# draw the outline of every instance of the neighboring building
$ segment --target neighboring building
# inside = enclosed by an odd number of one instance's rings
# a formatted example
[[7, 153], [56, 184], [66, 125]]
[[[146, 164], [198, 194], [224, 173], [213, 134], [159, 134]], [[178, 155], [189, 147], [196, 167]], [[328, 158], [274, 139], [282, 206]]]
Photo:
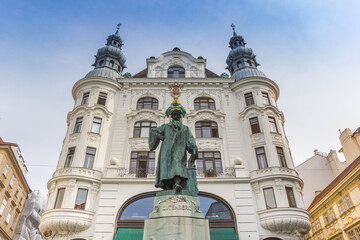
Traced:
[[[338, 175], [338, 162], [335, 151], [331, 151], [329, 155], [332, 154], [331, 158], [335, 160], [330, 163], [334, 172], [335, 179], [330, 182], [322, 191], [317, 194], [308, 208], [312, 225], [312, 230], [306, 235], [304, 239], [356, 240], [360, 240], [360, 154], [359, 147], [359, 127], [353, 134], [349, 129], [345, 129], [340, 135], [340, 139], [342, 147], [341, 151], [344, 155], [348, 166]], [[309, 177], [305, 177], [303, 182], [316, 185], [320, 178]], [[320, 173], [324, 178], [326, 173]], [[354, 158], [355, 154], [358, 154], [357, 158]], [[299, 172], [302, 177], [301, 172]]]
[[342, 240], [356, 240], [360, 239], [360, 169], [360, 156], [359, 156], [319, 194], [315, 198], [308, 209], [312, 225], [312, 231], [303, 239], [319, 239]]
[[314, 156], [308, 159], [295, 168], [299, 174], [300, 178], [304, 181], [303, 194], [304, 203], [306, 208], [310, 206], [311, 203], [317, 194], [321, 192], [325, 187], [339, 175], [347, 165], [339, 161], [336, 151], [331, 150], [329, 154], [321, 153], [314, 149]]
[[39, 230], [40, 221], [41, 219], [41, 215], [44, 211], [46, 206], [46, 197], [41, 194], [39, 190], [34, 190], [28, 195], [27, 202], [21, 214], [18, 224], [16, 228], [15, 233], [13, 240], [43, 240], [45, 239], [41, 234]]
[[17, 144], [5, 142], [0, 138], [0, 203], [0, 240], [4, 239], [8, 240], [13, 239], [15, 229], [19, 220], [19, 217], [23, 209], [26, 202], [26, 197], [31, 191], [25, 178], [27, 171], [27, 169], [19, 148]]
[[352, 131], [348, 128], [347, 128], [340, 134], [340, 139], [342, 147], [339, 152], [342, 152], [344, 155], [348, 164], [351, 164], [360, 154], [360, 128], [357, 128], [355, 132], [353, 134]]
[[284, 117], [277, 107], [279, 87], [257, 68], [258, 64], [251, 48], [245, 47], [245, 40], [234, 32], [229, 43], [231, 50], [226, 61], [232, 78], [220, 77], [206, 68], [206, 60], [201, 57], [195, 58], [190, 54], [177, 48], [146, 60], [147, 68], [130, 78], [124, 78], [120, 75], [125, 67], [125, 57], [121, 51], [123, 43], [117, 32], [108, 37], [106, 46], [98, 50], [93, 70], [75, 84], [72, 91], [75, 102], [74, 108], [67, 116], [68, 129], [63, 144], [57, 168], [48, 184], [48, 201], [40, 226], [41, 232], [49, 239], [142, 239], [144, 221], [153, 209], [154, 194], [159, 190], [154, 187], [156, 162], [158, 151], [149, 152], [148, 137], [150, 129], [167, 122], [165, 111], [173, 100], [170, 93], [181, 90], [180, 102], [188, 112], [182, 122], [189, 127], [196, 139], [200, 154], [196, 162], [201, 210], [209, 220], [212, 239], [298, 239], [310, 230], [309, 218], [302, 199], [302, 181], [295, 170], [284, 128]]

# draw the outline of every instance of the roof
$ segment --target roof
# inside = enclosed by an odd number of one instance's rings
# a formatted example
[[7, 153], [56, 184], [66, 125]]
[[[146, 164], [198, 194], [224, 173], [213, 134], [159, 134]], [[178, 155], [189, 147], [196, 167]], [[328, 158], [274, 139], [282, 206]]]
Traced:
[[335, 187], [350, 173], [351, 173], [354, 168], [360, 164], [360, 156], [358, 156], [354, 161], [337, 176], [321, 193], [316, 196], [310, 205], [307, 210], [310, 211], [311, 207], [312, 208], [324, 197]]
[[[147, 76], [148, 68], [146, 68], [144, 69], [133, 76], [131, 77], [134, 78], [146, 78]], [[220, 78], [220, 76], [209, 70], [210, 69], [205, 68], [205, 76], [208, 78]]]
[[0, 145], [7, 145], [14, 146], [19, 148], [19, 147], [16, 143], [4, 142], [0, 136]]

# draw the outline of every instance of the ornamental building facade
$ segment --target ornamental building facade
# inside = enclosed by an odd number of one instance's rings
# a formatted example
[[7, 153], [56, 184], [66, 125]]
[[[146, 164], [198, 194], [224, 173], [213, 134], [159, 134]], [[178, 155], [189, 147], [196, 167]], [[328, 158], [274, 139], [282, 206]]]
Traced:
[[123, 43], [117, 29], [115, 34], [109, 36], [105, 46], [98, 50], [93, 69], [86, 76], [75, 83], [72, 92], [75, 103], [74, 108], [68, 113], [67, 120], [68, 127], [56, 170], [48, 183], [48, 201], [40, 226], [41, 232], [49, 239], [142, 239], [144, 221], [152, 210], [155, 193], [160, 190], [154, 187], [158, 150], [150, 153], [148, 142], [149, 130], [169, 121], [164, 112], [173, 100], [171, 95], [174, 90], [180, 91], [179, 101], [187, 112], [182, 122], [189, 127], [195, 137], [199, 151], [199, 157], [196, 161], [198, 184], [201, 210], [209, 220], [211, 239], [299, 239], [311, 229], [309, 219], [302, 197], [303, 182], [295, 170], [284, 128], [284, 116], [277, 106], [279, 91], [277, 84], [260, 71], [253, 50], [245, 46], [245, 40], [234, 31], [229, 43], [231, 50], [226, 61], [231, 77], [226, 74], [219, 76], [206, 68], [206, 60], [201, 57], [195, 58], [190, 54], [177, 48], [146, 60], [146, 69], [131, 77], [127, 74], [122, 75], [126, 59], [122, 52]]

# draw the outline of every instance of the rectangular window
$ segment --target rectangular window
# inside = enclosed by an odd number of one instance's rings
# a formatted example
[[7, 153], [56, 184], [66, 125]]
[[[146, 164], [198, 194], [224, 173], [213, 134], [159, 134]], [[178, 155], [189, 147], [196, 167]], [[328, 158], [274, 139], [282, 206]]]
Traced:
[[88, 190], [86, 189], [78, 189], [78, 192], [75, 204], [75, 209], [84, 210], [85, 208], [86, 201]]
[[60, 188], [62, 189], [58, 189], [58, 193], [56, 199], [54, 208], [60, 208], [62, 207], [62, 203], [64, 198], [65, 188]]
[[15, 195], [16, 198], [18, 198], [18, 195], [21, 190], [21, 189], [20, 185], [18, 185]]
[[280, 164], [281, 167], [287, 168], [287, 165], [283, 149], [282, 147], [276, 147], [278, 157]]
[[5, 168], [4, 169], [3, 174], [6, 178], [6, 176], [10, 167], [9, 164], [6, 164]]
[[13, 230], [16, 224], [16, 223], [18, 216], [16, 213], [15, 215], [11, 225], [11, 229]]
[[357, 227], [347, 232], [349, 239], [350, 240], [359, 240], [360, 238], [360, 226]]
[[267, 210], [268, 209], [276, 208], [277, 207], [275, 197], [274, 192], [272, 187], [268, 188], [265, 188], [263, 189], [265, 200]]
[[257, 160], [259, 168], [260, 169], [264, 168], [268, 168], [267, 160], [266, 157], [264, 147], [260, 147], [255, 149]]
[[246, 106], [249, 106], [255, 104], [254, 101], [253, 95], [250, 91], [250, 93], [247, 93], [244, 95], [245, 97]]
[[83, 121], [83, 117], [80, 117], [76, 119], [76, 123], [75, 124], [73, 133], [79, 133], [81, 130], [82, 123]]
[[93, 167], [94, 161], [96, 150], [95, 148], [87, 147], [85, 159], [83, 167], [85, 168], [92, 169]]
[[10, 207], [8, 214], [5, 221], [7, 223], [9, 223], [10, 220], [12, 215], [13, 209], [14, 208]]
[[322, 228], [320, 223], [319, 218], [315, 220], [312, 224], [312, 228], [313, 234], [317, 232]]
[[203, 174], [206, 176], [217, 175], [217, 173], [221, 173], [223, 172], [222, 167], [221, 156], [220, 152], [199, 152], [198, 155], [198, 159], [196, 160], [197, 166], [197, 170], [198, 174]]
[[339, 210], [340, 214], [342, 214], [349, 210], [349, 209], [353, 207], [353, 205], [351, 200], [349, 196], [350, 195], [347, 195], [337, 203]]
[[0, 208], [0, 215], [2, 215], [7, 203], [7, 200], [4, 198]]
[[142, 178], [146, 178], [148, 173], [149, 174], [154, 174], [155, 168], [155, 152], [132, 152], [131, 154], [130, 167], [130, 173], [132, 174], [136, 174], [136, 177]]
[[256, 117], [251, 118], [249, 119], [251, 128], [252, 134], [259, 133], [260, 131], [260, 126], [258, 120], [258, 118]]
[[285, 187], [286, 192], [288, 200], [289, 206], [290, 207], [295, 208], [297, 207], [295, 198], [293, 190], [293, 188], [289, 187]]
[[277, 133], [278, 133], [277, 124], [276, 126], [275, 118], [271, 117], [267, 117], [269, 118], [270, 130], [270, 132]]
[[100, 91], [98, 99], [97, 104], [104, 105], [105, 107], [107, 97], [107, 93], [101, 92]]
[[9, 184], [12, 189], [15, 179], [15, 175], [12, 175], [10, 182], [10, 184]]
[[100, 133], [101, 126], [102, 122], [102, 119], [100, 118], [94, 117], [91, 130], [92, 133]]
[[75, 147], [70, 148], [68, 149], [68, 153], [65, 161], [64, 168], [68, 168], [71, 167], [74, 155], [75, 149]]
[[264, 92], [262, 92], [263, 102], [264, 105], [270, 105], [270, 101], [269, 98], [268, 93]]
[[332, 208], [328, 209], [323, 215], [323, 216], [325, 224], [326, 225], [327, 225], [334, 221], [336, 218]]
[[87, 92], [83, 94], [83, 96], [81, 104], [83, 105], [88, 103], [90, 92]]

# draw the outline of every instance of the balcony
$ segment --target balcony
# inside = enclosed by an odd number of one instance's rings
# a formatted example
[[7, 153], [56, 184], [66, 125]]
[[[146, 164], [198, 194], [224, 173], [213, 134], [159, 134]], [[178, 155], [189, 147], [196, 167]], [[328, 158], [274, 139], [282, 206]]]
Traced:
[[266, 168], [255, 170], [250, 172], [250, 175], [251, 181], [257, 181], [269, 179], [279, 178], [288, 178], [296, 180], [301, 182], [302, 184], [302, 180], [299, 177], [298, 173], [293, 169], [280, 167], [268, 167], [270, 168]]
[[260, 222], [262, 227], [272, 232], [279, 234], [289, 234], [296, 235], [301, 237], [305, 234], [310, 230], [311, 226], [308, 214], [306, 210], [298, 208], [275, 208], [273, 209], [261, 210], [257, 212], [259, 216]]
[[56, 170], [53, 176], [52, 180], [62, 178], [69, 178], [67, 177], [74, 178], [81, 178], [86, 180], [99, 181], [100, 181], [102, 176], [102, 172], [97, 170], [84, 168], [76, 167], [71, 167], [67, 168], [63, 168]]
[[91, 224], [94, 214], [94, 212], [84, 210], [70, 209], [66, 209], [62, 208], [60, 209], [55, 209], [49, 210], [43, 213], [39, 229], [45, 237], [49, 237], [57, 235], [67, 235], [70, 233], [76, 233], [81, 232], [89, 228]]

